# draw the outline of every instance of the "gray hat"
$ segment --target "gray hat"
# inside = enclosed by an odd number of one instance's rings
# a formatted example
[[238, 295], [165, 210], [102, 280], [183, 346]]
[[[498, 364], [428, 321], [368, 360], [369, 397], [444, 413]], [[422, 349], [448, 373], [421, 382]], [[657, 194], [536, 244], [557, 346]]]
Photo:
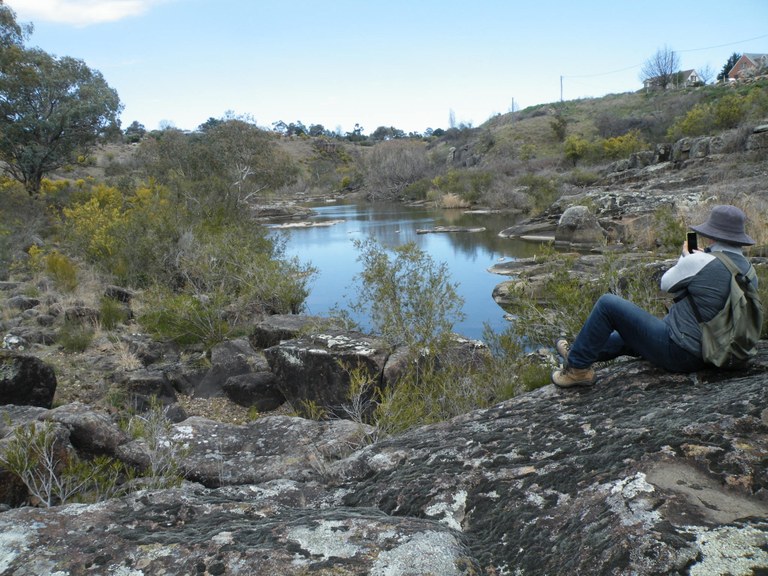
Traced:
[[716, 240], [739, 246], [755, 244], [755, 241], [745, 233], [745, 226], [746, 216], [743, 211], [736, 207], [731, 205], [718, 205], [713, 207], [708, 219], [705, 223], [689, 228], [704, 236]]

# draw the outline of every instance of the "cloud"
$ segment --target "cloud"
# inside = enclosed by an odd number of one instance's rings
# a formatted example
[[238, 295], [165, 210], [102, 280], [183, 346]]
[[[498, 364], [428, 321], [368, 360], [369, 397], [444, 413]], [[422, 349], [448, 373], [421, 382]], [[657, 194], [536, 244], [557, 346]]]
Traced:
[[11, 0], [6, 2], [17, 14], [19, 21], [30, 20], [34, 22], [46, 21], [81, 26], [110, 22], [141, 15], [163, 0]]

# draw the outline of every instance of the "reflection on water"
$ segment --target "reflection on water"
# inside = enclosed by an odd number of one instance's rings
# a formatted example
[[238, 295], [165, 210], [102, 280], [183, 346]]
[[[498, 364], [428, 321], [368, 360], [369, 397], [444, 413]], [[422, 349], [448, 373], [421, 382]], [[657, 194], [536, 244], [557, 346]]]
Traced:
[[[347, 299], [354, 297], [354, 277], [362, 270], [352, 240], [372, 237], [386, 247], [395, 247], [412, 241], [439, 263], [445, 262], [450, 272], [452, 281], [458, 284], [458, 292], [464, 300], [465, 320], [453, 327], [456, 332], [471, 338], [482, 338], [484, 323], [496, 331], [503, 331], [507, 325], [503, 311], [492, 299], [493, 288], [505, 278], [488, 272], [488, 268], [500, 260], [532, 256], [538, 247], [534, 244], [499, 237], [497, 233], [515, 223], [515, 216], [507, 214], [467, 214], [462, 211], [406, 206], [394, 203], [355, 203], [314, 206], [315, 215], [310, 219], [316, 221], [344, 220], [330, 227], [296, 228], [274, 231], [285, 236], [287, 254], [316, 267], [320, 271], [310, 286], [311, 293], [306, 302], [306, 314], [325, 315], [335, 306], [344, 307]], [[416, 230], [448, 225], [466, 227], [486, 227], [485, 232], [418, 234]], [[367, 328], [366, 318], [355, 319]]]

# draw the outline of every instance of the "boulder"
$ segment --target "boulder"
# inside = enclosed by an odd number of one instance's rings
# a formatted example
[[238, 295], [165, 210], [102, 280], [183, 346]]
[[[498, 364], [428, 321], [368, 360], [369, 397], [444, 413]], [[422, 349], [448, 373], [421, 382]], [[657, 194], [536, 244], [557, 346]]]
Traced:
[[360, 369], [378, 384], [382, 385], [382, 375], [389, 352], [389, 347], [383, 340], [352, 331], [329, 331], [325, 333], [303, 336], [266, 349], [264, 353], [277, 380], [277, 386], [296, 411], [304, 415], [310, 415], [312, 407], [323, 407], [339, 418], [345, 416], [343, 405], [348, 403], [350, 394], [351, 374], [354, 370]]
[[211, 349], [210, 358], [210, 368], [193, 390], [192, 396], [207, 398], [224, 395], [224, 384], [229, 378], [249, 373], [269, 370], [269, 365], [262, 354], [257, 354], [250, 345], [246, 338], [220, 342]]
[[78, 323], [91, 326], [95, 325], [99, 322], [100, 316], [99, 310], [88, 306], [79, 305], [79, 306], [68, 307], [64, 312], [65, 321], [73, 323]]
[[169, 379], [162, 369], [145, 369], [138, 369], [115, 374], [115, 382], [127, 396], [127, 405], [132, 406], [139, 412], [148, 410], [156, 400], [166, 406], [175, 403], [177, 399], [176, 393]]
[[134, 293], [132, 290], [122, 287], [114, 285], [110, 285], [106, 287], [104, 295], [108, 298], [112, 299], [125, 304], [129, 304], [132, 300]]
[[270, 370], [250, 373], [230, 377], [223, 383], [223, 390], [227, 397], [238, 405], [246, 407], [253, 407], [260, 412], [265, 412], [275, 410], [285, 402], [285, 398], [277, 385], [277, 379]]
[[698, 138], [693, 141], [690, 151], [690, 158], [703, 158], [709, 155], [710, 151], [710, 138]]
[[267, 316], [255, 325], [249, 338], [251, 345], [254, 349], [265, 349], [279, 344], [283, 341], [293, 339], [303, 334], [327, 328], [331, 325], [331, 319], [314, 316], [291, 314], [277, 314]]
[[16, 295], [5, 300], [5, 306], [8, 308], [20, 310], [26, 310], [34, 308], [42, 302], [37, 298], [20, 295]]
[[118, 446], [125, 443], [129, 440], [129, 436], [106, 414], [94, 411], [91, 407], [78, 403], [72, 403], [53, 409], [40, 418], [63, 424], [69, 431], [69, 439], [71, 444], [79, 453], [89, 455], [113, 455]]
[[149, 366], [164, 360], [168, 362], [179, 357], [179, 352], [178, 347], [172, 343], [155, 341], [149, 335], [138, 333], [130, 333], [121, 335], [121, 340], [127, 347], [129, 352], [135, 355], [144, 366]]
[[56, 376], [52, 367], [36, 357], [11, 351], [0, 350], [0, 404], [11, 404], [37, 406], [45, 408], [51, 408], [57, 385]]
[[12, 335], [22, 339], [26, 344], [31, 343], [46, 345], [53, 345], [57, 340], [58, 335], [56, 330], [51, 327], [46, 327], [41, 325], [35, 326], [28, 326], [22, 325], [11, 329]]
[[745, 147], [747, 151], [763, 151], [768, 149], [768, 131], [760, 131], [749, 135], [746, 142]]
[[588, 207], [578, 205], [569, 207], [565, 210], [560, 218], [555, 234], [555, 242], [559, 245], [592, 245], [605, 243], [605, 232], [599, 223], [595, 215], [591, 213]]
[[[210, 487], [249, 484], [279, 479], [288, 479], [300, 481], [315, 480], [324, 476], [331, 462], [347, 456], [351, 451], [364, 445], [372, 432], [371, 427], [346, 420], [318, 421], [286, 416], [266, 416], [245, 425], [226, 424], [199, 417], [191, 417], [174, 425], [163, 441], [166, 445], [174, 442], [178, 448], [176, 452], [179, 466], [186, 478]], [[143, 441], [137, 440], [120, 446], [115, 453], [124, 462], [144, 468], [149, 465], [150, 456]]]

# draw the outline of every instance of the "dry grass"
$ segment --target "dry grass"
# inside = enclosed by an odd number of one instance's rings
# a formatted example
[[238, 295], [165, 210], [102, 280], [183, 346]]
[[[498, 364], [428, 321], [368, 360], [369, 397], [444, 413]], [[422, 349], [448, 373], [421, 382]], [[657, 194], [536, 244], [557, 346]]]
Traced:
[[469, 202], [461, 198], [458, 194], [452, 193], [448, 193], [438, 197], [437, 203], [439, 207], [447, 209], [468, 209], [471, 205]]

